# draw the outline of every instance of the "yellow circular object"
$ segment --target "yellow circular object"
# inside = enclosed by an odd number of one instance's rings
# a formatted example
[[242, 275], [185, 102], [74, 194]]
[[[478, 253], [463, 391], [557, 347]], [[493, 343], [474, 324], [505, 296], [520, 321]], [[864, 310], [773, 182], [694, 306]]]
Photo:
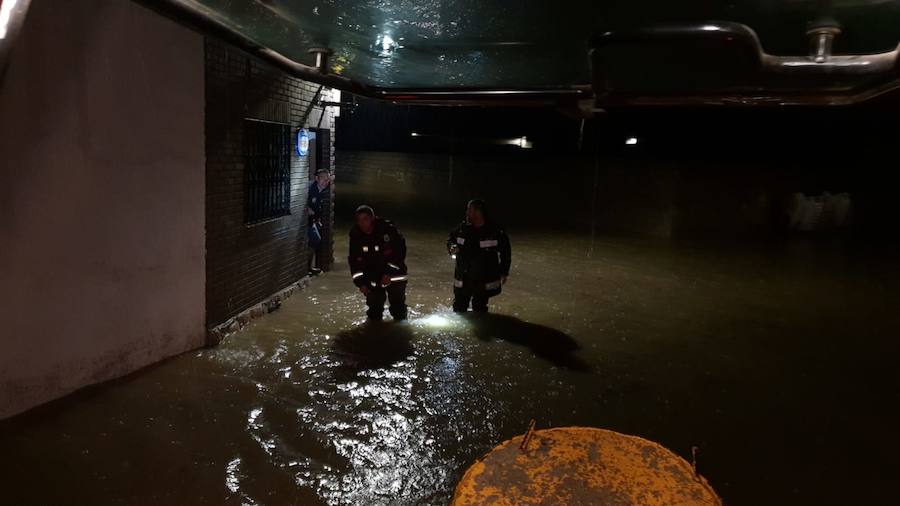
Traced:
[[691, 464], [660, 445], [645, 439], [596, 428], [568, 427], [533, 431], [522, 449], [523, 435], [502, 443], [470, 467], [457, 486], [451, 506], [490, 505], [494, 506], [555, 505], [666, 506], [721, 506], [721, 501], [703, 477], [695, 474]]

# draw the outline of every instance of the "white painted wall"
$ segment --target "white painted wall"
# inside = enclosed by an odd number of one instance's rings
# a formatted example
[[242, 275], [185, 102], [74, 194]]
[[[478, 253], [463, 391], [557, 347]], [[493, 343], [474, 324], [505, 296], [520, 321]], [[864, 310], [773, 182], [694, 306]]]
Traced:
[[0, 87], [0, 419], [94, 383], [117, 377], [162, 359], [200, 346], [204, 343], [205, 278], [204, 199], [204, 61], [202, 37], [127, 0], [33, 0], [22, 34], [12, 54], [9, 69]]

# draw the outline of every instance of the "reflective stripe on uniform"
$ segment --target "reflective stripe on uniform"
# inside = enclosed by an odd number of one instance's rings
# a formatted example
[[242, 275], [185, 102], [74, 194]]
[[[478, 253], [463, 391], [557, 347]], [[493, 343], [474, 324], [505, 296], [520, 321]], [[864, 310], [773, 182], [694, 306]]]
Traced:
[[499, 288], [501, 286], [501, 282], [502, 281], [499, 280], [488, 283], [485, 284], [485, 289], [487, 290], [491, 290]]
[[406, 281], [408, 278], [408, 276], [404, 275], [402, 276], [398, 276], [392, 277], [389, 279], [393, 282], [400, 281]]
[[363, 246], [362, 249], [363, 252], [367, 252], [369, 251], [369, 247], [367, 246]]
[[364, 273], [362, 272], [352, 273], [352, 279], [354, 279], [354, 280], [364, 275]]
[[377, 245], [374, 246], [374, 251], [377, 251], [375, 252], [379, 251], [380, 247]]
[[492, 240], [481, 240], [479, 244], [481, 248], [494, 247], [498, 246], [498, 240], [494, 239]]
[[454, 280], [454, 286], [458, 288], [463, 286], [463, 281], [461, 280]]
[[399, 270], [401, 268], [395, 264], [391, 263], [387, 263], [388, 266], [395, 269]]
[[370, 285], [374, 287], [378, 286], [376, 282], [372, 281], [371, 283], [370, 281]]

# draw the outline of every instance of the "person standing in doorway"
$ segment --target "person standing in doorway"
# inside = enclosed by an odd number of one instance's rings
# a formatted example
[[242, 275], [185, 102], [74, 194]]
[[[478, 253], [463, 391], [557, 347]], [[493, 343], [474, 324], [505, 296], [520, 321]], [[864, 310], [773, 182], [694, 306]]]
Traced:
[[484, 201], [475, 199], [468, 202], [466, 209], [466, 219], [458, 228], [451, 232], [447, 244], [448, 252], [455, 260], [455, 271], [453, 311], [458, 312], [467, 312], [470, 302], [474, 312], [487, 312], [489, 298], [500, 294], [509, 274], [511, 263], [511, 248], [509, 239], [504, 230], [490, 219]]
[[308, 217], [308, 242], [309, 246], [308, 267], [308, 274], [312, 276], [320, 274], [322, 270], [319, 256], [319, 249], [321, 245], [323, 227], [326, 222], [324, 214], [325, 210], [324, 201], [330, 197], [331, 174], [327, 170], [319, 169], [316, 174], [308, 189], [308, 199], [307, 203]]
[[382, 321], [385, 301], [389, 301], [389, 312], [395, 321], [407, 319], [407, 310], [405, 295], [408, 278], [405, 261], [406, 255], [406, 246], [405, 239], [391, 221], [378, 217], [370, 206], [362, 205], [355, 210], [355, 225], [350, 229], [348, 261], [353, 282], [365, 297], [368, 308], [367, 314], [369, 321]]

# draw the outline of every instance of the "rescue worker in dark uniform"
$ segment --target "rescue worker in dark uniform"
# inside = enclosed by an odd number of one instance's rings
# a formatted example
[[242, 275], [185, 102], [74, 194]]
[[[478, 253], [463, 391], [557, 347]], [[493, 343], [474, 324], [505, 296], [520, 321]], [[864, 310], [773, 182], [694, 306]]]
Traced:
[[321, 271], [320, 265], [316, 265], [319, 261], [319, 249], [321, 245], [323, 228], [328, 219], [324, 221], [325, 201], [330, 198], [330, 191], [331, 175], [326, 169], [319, 169], [316, 174], [308, 189], [307, 209], [308, 215], [308, 243], [310, 250], [308, 260], [308, 275], [318, 275]]
[[355, 225], [350, 231], [348, 261], [353, 282], [365, 296], [368, 308], [367, 315], [369, 320], [382, 321], [385, 301], [390, 301], [389, 311], [394, 320], [405, 320], [407, 316], [405, 293], [407, 284], [406, 249], [405, 239], [391, 221], [376, 216], [371, 207], [364, 205], [357, 208], [355, 215]]
[[454, 294], [453, 311], [458, 312], [467, 312], [470, 303], [474, 312], [488, 312], [488, 299], [501, 293], [502, 286], [507, 280], [511, 263], [511, 246], [507, 235], [504, 230], [489, 219], [484, 201], [472, 199], [466, 206], [466, 220], [450, 234], [447, 245], [449, 254], [455, 259]]

